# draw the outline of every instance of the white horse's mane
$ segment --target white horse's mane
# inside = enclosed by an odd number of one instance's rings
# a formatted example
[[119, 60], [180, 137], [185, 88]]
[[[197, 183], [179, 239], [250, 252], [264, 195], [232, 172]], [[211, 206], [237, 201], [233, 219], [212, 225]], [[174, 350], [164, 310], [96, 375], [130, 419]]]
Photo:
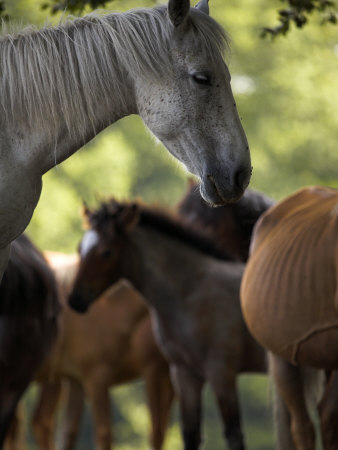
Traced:
[[[56, 27], [47, 26], [39, 30], [30, 27], [20, 32], [0, 37], [0, 113], [10, 126], [19, 122], [32, 129], [38, 125], [50, 129], [53, 123], [57, 130], [60, 123], [67, 127], [68, 132], [84, 136], [88, 130], [88, 122], [94, 126], [97, 110], [104, 104], [108, 106], [113, 95], [114, 102], [123, 106], [123, 95], [121, 95], [121, 86], [126, 73], [153, 80], [168, 72], [172, 66], [170, 48], [173, 29], [165, 7], [132, 10], [125, 13], [113, 13], [102, 15], [95, 13], [88, 15], [83, 18], [71, 19]], [[228, 44], [228, 40], [222, 28], [210, 17], [191, 8], [190, 19], [198, 51], [205, 51], [218, 61]]]

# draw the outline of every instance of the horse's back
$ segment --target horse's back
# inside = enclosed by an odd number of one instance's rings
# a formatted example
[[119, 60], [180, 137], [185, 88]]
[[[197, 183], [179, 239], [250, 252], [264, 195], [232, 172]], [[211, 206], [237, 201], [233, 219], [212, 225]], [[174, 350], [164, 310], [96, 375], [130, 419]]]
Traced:
[[250, 259], [244, 274], [241, 292], [243, 313], [250, 330], [260, 343], [283, 358], [295, 363], [324, 367], [338, 366], [338, 355], [334, 350], [338, 344], [338, 309], [337, 286], [338, 250], [338, 190], [320, 187], [312, 187], [303, 189], [281, 202], [264, 214], [257, 224], [252, 242]]

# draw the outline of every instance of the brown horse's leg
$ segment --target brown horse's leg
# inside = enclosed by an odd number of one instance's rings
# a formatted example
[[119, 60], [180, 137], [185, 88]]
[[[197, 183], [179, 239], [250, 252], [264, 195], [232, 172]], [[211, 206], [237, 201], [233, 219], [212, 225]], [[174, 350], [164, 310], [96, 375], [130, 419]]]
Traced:
[[112, 437], [111, 426], [110, 400], [109, 393], [109, 387], [105, 377], [102, 377], [97, 374], [86, 384], [86, 389], [92, 409], [95, 433], [96, 445], [96, 450], [110, 450], [111, 448]]
[[334, 450], [338, 449], [338, 379], [338, 371], [335, 370], [331, 373], [322, 399], [319, 405], [319, 411], [323, 446], [324, 450]]
[[22, 422], [22, 409], [20, 403], [17, 408], [11, 424], [5, 439], [4, 450], [21, 450], [24, 446], [23, 444], [24, 440]]
[[270, 354], [270, 373], [272, 376], [279, 394], [285, 403], [289, 411], [291, 420], [291, 433], [296, 450], [315, 450], [315, 433], [314, 428], [307, 410], [304, 394], [304, 387], [301, 370], [276, 356]]
[[84, 392], [82, 386], [74, 380], [67, 380], [66, 388], [65, 409], [61, 426], [61, 432], [59, 450], [71, 450], [75, 447], [75, 443], [78, 433], [84, 405]]
[[236, 374], [231, 372], [231, 370], [227, 370], [225, 374], [223, 369], [215, 366], [215, 369], [210, 376], [210, 381], [216, 397], [224, 428], [224, 435], [227, 441], [230, 450], [245, 450], [244, 441], [241, 426], [240, 412], [236, 384]]
[[151, 450], [161, 450], [162, 448], [165, 435], [167, 429], [169, 416], [174, 394], [168, 371], [168, 367], [163, 364], [154, 364], [147, 369], [144, 376], [145, 380], [147, 394], [148, 404], [151, 416], [152, 430], [150, 438], [151, 446]]
[[184, 443], [184, 450], [195, 450], [199, 449], [201, 442], [201, 393], [204, 381], [196, 377], [184, 367], [180, 366], [171, 366], [171, 377], [177, 398], [179, 402], [181, 417], [181, 426]]
[[[21, 397], [23, 394], [25, 389], [29, 382], [29, 376], [24, 376], [20, 383], [15, 384], [12, 387], [8, 378], [8, 370], [2, 371], [0, 367], [0, 380], [7, 380], [2, 385], [0, 381], [0, 449], [3, 447], [6, 437], [9, 431], [16, 412], [17, 407]], [[1, 335], [0, 340], [1, 341]], [[1, 351], [0, 354], [1, 357]]]
[[43, 384], [40, 391], [40, 395], [34, 414], [32, 421], [32, 429], [37, 443], [37, 447], [41, 450], [55, 450], [54, 441], [54, 431], [55, 423], [54, 421], [57, 404], [61, 393], [61, 385], [58, 381], [54, 383], [47, 383]]

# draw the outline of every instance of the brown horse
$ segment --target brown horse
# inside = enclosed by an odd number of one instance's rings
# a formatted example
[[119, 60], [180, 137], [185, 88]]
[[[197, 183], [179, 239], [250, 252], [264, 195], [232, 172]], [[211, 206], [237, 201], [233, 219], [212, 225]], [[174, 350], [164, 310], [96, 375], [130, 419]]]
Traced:
[[244, 265], [227, 260], [227, 256], [206, 239], [182, 225], [178, 221], [162, 213], [133, 204], [121, 204], [111, 200], [95, 212], [85, 211], [90, 228], [85, 234], [80, 245], [81, 263], [70, 298], [70, 304], [79, 311], [84, 311], [106, 287], [122, 277], [129, 279], [145, 298], [151, 309], [156, 338], [170, 365], [172, 379], [180, 405], [185, 450], [194, 450], [200, 447], [201, 393], [205, 381], [209, 381], [214, 389], [223, 422], [225, 435], [231, 450], [244, 449], [236, 387], [236, 377], [240, 372], [265, 371], [265, 353], [249, 334], [242, 317], [239, 300], [239, 289]]
[[40, 450], [54, 450], [54, 436], [56, 408], [61, 389], [61, 380], [66, 378], [70, 380], [65, 416], [63, 418], [61, 449], [68, 450], [74, 448], [83, 406], [84, 394], [88, 397], [93, 413], [96, 448], [100, 450], [110, 450], [112, 441], [109, 387], [128, 382], [141, 377], [145, 380], [146, 390], [151, 415], [152, 429], [150, 440], [152, 449], [160, 450], [163, 443], [173, 396], [168, 365], [155, 343], [152, 331], [148, 310], [140, 294], [126, 281], [122, 281], [107, 290], [86, 315], [80, 315], [71, 310], [67, 304], [66, 300], [77, 269], [78, 258], [71, 255], [54, 254], [48, 253], [47, 257], [54, 268], [62, 293], [61, 299], [62, 309], [59, 320], [59, 332], [55, 346], [35, 378], [42, 384], [42, 390], [33, 420], [33, 430]]
[[254, 226], [258, 219], [267, 209], [273, 205], [273, 200], [267, 196], [259, 192], [247, 189], [239, 201], [215, 208], [209, 206], [202, 198], [196, 183], [190, 182], [188, 192], [178, 206], [178, 212], [185, 222], [195, 229], [201, 230], [217, 243], [217, 245], [225, 251], [235, 260], [246, 262], [248, 258], [251, 238]]
[[58, 294], [55, 280], [52, 272], [43, 256], [26, 236], [22, 235], [13, 242], [10, 258], [0, 286], [0, 426], [0, 448], [2, 448], [4, 440], [12, 422], [18, 401], [50, 349], [56, 335], [57, 327], [57, 316], [59, 312]]
[[338, 338], [338, 190], [321, 187], [312, 187], [303, 189], [279, 203], [262, 216], [255, 230], [249, 262], [245, 271], [241, 290], [242, 306], [245, 319], [254, 337], [263, 345], [273, 353], [271, 357], [272, 371], [280, 395], [291, 415], [291, 425], [292, 443], [284, 447], [311, 450], [315, 448], [315, 435], [303, 394], [304, 379], [303, 374], [310, 371], [310, 367], [317, 369], [313, 374], [324, 379], [321, 369], [326, 369], [329, 378], [323, 395], [317, 395], [317, 401], [321, 398], [320, 410], [323, 445], [325, 449], [338, 449], [338, 428], [332, 425], [337, 418], [337, 397]]

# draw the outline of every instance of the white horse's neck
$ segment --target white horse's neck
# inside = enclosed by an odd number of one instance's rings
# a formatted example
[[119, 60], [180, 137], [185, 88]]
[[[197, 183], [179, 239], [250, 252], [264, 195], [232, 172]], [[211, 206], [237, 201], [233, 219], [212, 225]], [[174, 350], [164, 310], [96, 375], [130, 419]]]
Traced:
[[[133, 93], [133, 87], [128, 88], [126, 85], [124, 90], [119, 92], [119, 96], [123, 95], [126, 101], [122, 109], [120, 102], [112, 95], [109, 106], [103, 104], [97, 110], [97, 115], [95, 120], [88, 121], [88, 127], [86, 131], [82, 133], [75, 132], [71, 133], [65, 123], [61, 121], [58, 126], [51, 135], [49, 130], [38, 124], [34, 130], [26, 130], [22, 133], [19, 127], [14, 128], [10, 136], [18, 137], [17, 144], [13, 147], [12, 152], [18, 155], [18, 160], [22, 161], [27, 168], [32, 167], [37, 175], [42, 175], [55, 166], [62, 162], [95, 137], [101, 131], [120, 119], [128, 115], [137, 113], [137, 109]], [[73, 121], [69, 125], [76, 128], [78, 117], [74, 116]], [[20, 135], [23, 136], [20, 140]], [[37, 159], [37, 152], [39, 155]]]
[[[0, 103], [6, 113], [4, 121], [11, 137], [15, 139], [15, 151], [20, 159], [30, 159], [40, 171], [45, 172], [68, 157], [102, 130], [122, 117], [138, 112], [134, 88], [134, 79], [144, 76], [151, 82], [151, 76], [161, 71], [154, 62], [159, 51], [149, 40], [148, 31], [140, 27], [138, 39], [133, 35], [141, 20], [122, 14], [114, 14], [100, 17], [96, 16], [85, 19], [80, 19], [57, 28], [49, 28], [0, 40], [0, 66], [3, 75], [0, 90]], [[149, 10], [143, 10], [137, 14], [149, 15], [152, 21], [161, 21], [163, 14]], [[42, 155], [41, 162], [37, 167], [37, 154]], [[164, 65], [159, 56], [158, 63], [161, 69]]]

